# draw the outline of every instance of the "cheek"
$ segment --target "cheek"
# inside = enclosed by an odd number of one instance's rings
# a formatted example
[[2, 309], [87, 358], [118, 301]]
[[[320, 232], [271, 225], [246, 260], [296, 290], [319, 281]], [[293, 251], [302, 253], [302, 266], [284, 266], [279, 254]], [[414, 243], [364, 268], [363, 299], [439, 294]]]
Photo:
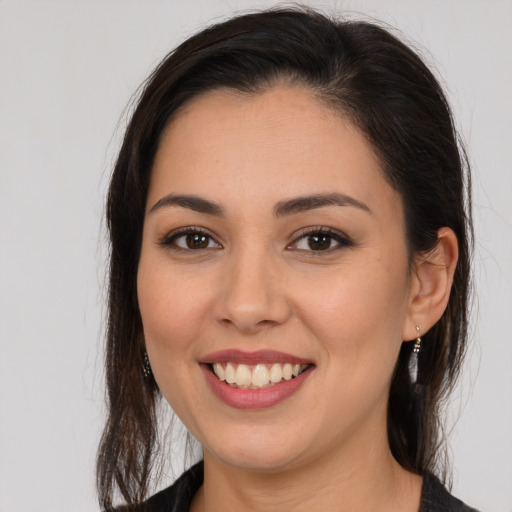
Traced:
[[193, 342], [199, 329], [204, 321], [208, 300], [204, 293], [208, 287], [194, 279], [188, 280], [176, 270], [172, 271], [157, 262], [146, 261], [142, 256], [137, 280], [139, 306], [141, 314], [148, 353], [155, 355], [153, 364], [159, 364], [159, 361], [173, 362], [179, 353], [182, 360], [185, 353], [191, 356], [194, 348]]
[[[304, 277], [296, 289], [297, 296], [301, 295], [301, 314], [313, 320], [318, 318], [318, 328], [330, 332], [334, 326], [341, 328], [357, 327], [357, 332], [366, 333], [368, 329], [378, 328], [383, 329], [397, 327], [404, 315], [407, 308], [407, 300], [409, 292], [407, 277], [405, 272], [393, 272], [392, 268], [378, 264], [374, 265], [369, 264], [358, 267], [347, 265], [346, 272], [341, 268], [322, 276], [316, 275]], [[397, 332], [401, 332], [401, 325]]]
[[386, 375], [392, 371], [402, 342], [401, 336], [407, 313], [409, 286], [405, 271], [406, 265], [385, 265], [381, 260], [373, 264], [368, 259], [364, 265], [347, 265], [346, 269], [340, 268], [324, 277], [304, 278], [294, 293], [300, 298], [300, 315], [307, 326], [322, 343], [329, 359], [336, 359], [345, 375], [354, 375], [372, 367], [374, 372]]
[[207, 301], [201, 287], [195, 287], [177, 271], [171, 272], [163, 266], [147, 262], [142, 257], [137, 281], [140, 313], [142, 318], [146, 346], [151, 366], [155, 379], [162, 394], [178, 416], [192, 428], [195, 424], [191, 405], [199, 395], [196, 389], [198, 367], [197, 363], [199, 332], [204, 321]]

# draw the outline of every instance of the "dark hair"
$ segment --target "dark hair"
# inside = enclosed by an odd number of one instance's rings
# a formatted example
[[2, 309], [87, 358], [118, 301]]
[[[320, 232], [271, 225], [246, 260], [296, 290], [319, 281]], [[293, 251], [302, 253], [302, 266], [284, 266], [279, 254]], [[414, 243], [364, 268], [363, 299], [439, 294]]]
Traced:
[[364, 133], [380, 159], [381, 166], [389, 182], [402, 196], [410, 255], [432, 250], [436, 246], [438, 229], [447, 226], [455, 232], [459, 246], [459, 257], [447, 309], [435, 326], [424, 335], [419, 370], [419, 386], [411, 387], [407, 369], [412, 343], [403, 343], [391, 385], [388, 412], [388, 437], [392, 454], [403, 467], [418, 474], [429, 470], [444, 478], [443, 440], [440, 404], [455, 382], [466, 346], [470, 255], [472, 232], [470, 212], [469, 165], [457, 137], [450, 109], [439, 83], [419, 57], [386, 30], [366, 21], [336, 21], [307, 8], [287, 8], [242, 15], [210, 27], [187, 40], [167, 56], [147, 80], [124, 137], [108, 192], [107, 219], [111, 243], [106, 368], [109, 413], [98, 454], [97, 476], [100, 504], [111, 511], [116, 489], [129, 504], [140, 503], [147, 493], [156, 449], [156, 405], [160, 393], [154, 381], [143, 378], [144, 341], [136, 289], [146, 199], [153, 162], [163, 130], [179, 108], [204, 92], [225, 87], [252, 95], [281, 81], [306, 87], [322, 101], [353, 122]]

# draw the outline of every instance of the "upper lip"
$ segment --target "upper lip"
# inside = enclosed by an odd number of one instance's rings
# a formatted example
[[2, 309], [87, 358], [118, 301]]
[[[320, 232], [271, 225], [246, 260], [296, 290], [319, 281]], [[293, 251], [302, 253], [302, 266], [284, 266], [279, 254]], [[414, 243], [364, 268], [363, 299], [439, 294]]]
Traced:
[[311, 360], [298, 357], [294, 355], [272, 350], [261, 350], [250, 352], [234, 349], [227, 349], [213, 352], [202, 357], [200, 363], [207, 364], [229, 362], [233, 362], [250, 365], [261, 364], [285, 363], [300, 364], [312, 364]]

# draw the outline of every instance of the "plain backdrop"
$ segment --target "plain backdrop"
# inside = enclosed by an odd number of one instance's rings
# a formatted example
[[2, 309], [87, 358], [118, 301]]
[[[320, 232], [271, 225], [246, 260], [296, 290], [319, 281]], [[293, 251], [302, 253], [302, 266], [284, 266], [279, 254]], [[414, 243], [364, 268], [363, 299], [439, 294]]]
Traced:
[[[228, 0], [148, 1], [46, 1], [0, 0], [0, 429], [0, 512], [77, 512], [98, 510], [94, 489], [94, 457], [104, 414], [101, 359], [105, 248], [102, 215], [105, 188], [125, 122], [122, 112], [139, 83], [171, 48], [211, 20], [219, 20], [237, 10], [271, 5], [275, 3]], [[475, 257], [477, 301], [473, 312], [472, 341], [465, 376], [451, 409], [453, 418], [460, 418], [451, 433], [455, 494], [484, 512], [512, 512], [512, 184], [512, 2], [495, 0], [421, 0], [308, 2], [327, 11], [377, 18], [398, 28], [436, 69], [449, 95], [474, 168], [473, 192], [477, 242]]]

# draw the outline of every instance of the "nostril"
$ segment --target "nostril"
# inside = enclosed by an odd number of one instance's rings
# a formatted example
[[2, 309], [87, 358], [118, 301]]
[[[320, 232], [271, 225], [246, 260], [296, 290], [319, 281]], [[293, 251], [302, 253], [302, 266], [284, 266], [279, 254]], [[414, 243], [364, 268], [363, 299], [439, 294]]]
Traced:
[[228, 327], [232, 326], [242, 332], [249, 334], [255, 333], [281, 323], [281, 322], [277, 320], [265, 319], [259, 320], [250, 314], [234, 314], [229, 317], [220, 318], [219, 323]]

